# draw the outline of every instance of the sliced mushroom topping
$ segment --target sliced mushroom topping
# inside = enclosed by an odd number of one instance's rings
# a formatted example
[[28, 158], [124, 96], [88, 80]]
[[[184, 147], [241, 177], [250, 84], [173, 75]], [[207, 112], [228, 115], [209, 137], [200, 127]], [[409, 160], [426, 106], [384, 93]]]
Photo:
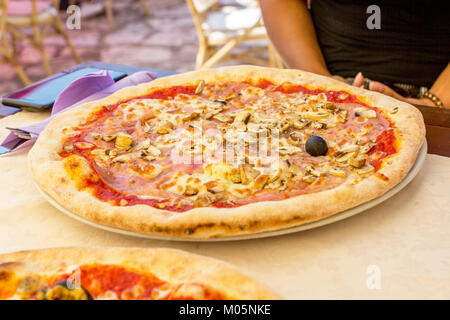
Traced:
[[329, 173], [334, 176], [341, 177], [345, 177], [346, 175], [345, 171], [339, 170], [335, 168], [332, 168], [328, 170]]
[[149, 148], [151, 145], [151, 140], [149, 139], [144, 139], [146, 140], [141, 141], [137, 144], [134, 146], [134, 150], [136, 150], [136, 151]]
[[188, 115], [182, 118], [183, 121], [186, 121], [193, 120], [199, 117], [200, 114], [196, 112], [193, 112]]
[[95, 146], [94, 144], [86, 142], [76, 142], [73, 144], [75, 148], [82, 150], [88, 150], [94, 148]]
[[303, 174], [302, 169], [298, 166], [294, 164], [291, 164], [289, 168], [289, 172], [291, 173], [295, 176], [302, 176]]
[[110, 142], [114, 140], [115, 138], [116, 140], [116, 135], [102, 135], [102, 140], [104, 140], [106, 142]]
[[223, 192], [224, 192], [226, 191], [222, 188], [217, 186], [209, 188], [206, 190], [214, 194], [219, 194]]
[[307, 97], [308, 104], [313, 105], [314, 105], [318, 102], [320, 101], [320, 97], [317, 95], [311, 95]]
[[91, 151], [91, 154], [95, 156], [103, 157], [107, 157], [106, 152], [106, 150], [104, 149], [95, 149]]
[[197, 195], [199, 191], [197, 188], [189, 185], [187, 185], [185, 191], [184, 190], [184, 195], [189, 196]]
[[224, 98], [224, 100], [217, 99], [219, 100], [214, 100], [215, 103], [219, 103], [223, 105], [226, 105], [227, 103], [227, 102]]
[[285, 132], [293, 126], [292, 121], [292, 120], [289, 116], [282, 118], [279, 122], [279, 128], [281, 133]]
[[337, 109], [336, 105], [332, 102], [326, 102], [324, 105], [324, 107], [328, 110], [333, 111]]
[[301, 139], [297, 137], [293, 137], [292, 134], [288, 137], [287, 141], [290, 145], [295, 146], [299, 146], [301, 143]]
[[74, 151], [74, 146], [73, 142], [64, 142], [63, 147], [63, 151], [68, 152], [66, 153], [70, 153]]
[[227, 200], [228, 198], [227, 192], [222, 188], [220, 187], [213, 187], [206, 190], [214, 195], [214, 202]]
[[302, 150], [301, 148], [290, 145], [285, 145], [287, 146], [280, 146], [278, 150], [280, 155], [291, 155], [297, 153], [302, 152]]
[[228, 197], [225, 191], [216, 193], [210, 192], [212, 191], [208, 191], [199, 195], [198, 195], [194, 202], [194, 207], [204, 207], [209, 205], [215, 202], [228, 200], [227, 199]]
[[231, 92], [227, 95], [224, 97], [223, 96], [223, 100], [228, 101], [234, 99], [236, 96], [237, 98], [237, 93], [233, 91], [234, 92]]
[[326, 112], [322, 112], [318, 111], [320, 112], [306, 112], [302, 113], [302, 117], [307, 119], [316, 120], [327, 118], [330, 115]]
[[247, 164], [242, 164], [240, 165], [239, 166], [239, 174], [240, 172], [241, 183], [246, 185], [250, 183], [254, 180], [256, 179], [256, 177], [260, 175], [260, 172], [252, 167], [251, 165]]
[[233, 120], [231, 116], [224, 114], [221, 113], [214, 115], [212, 118], [218, 121], [225, 123], [229, 123], [233, 122]]
[[303, 137], [304, 137], [302, 133], [294, 131], [289, 134], [289, 138], [290, 140], [295, 142], [297, 143], [301, 143], [303, 139]]
[[174, 125], [172, 122], [168, 121], [163, 121], [158, 127], [156, 130], [157, 133], [162, 135], [167, 134], [171, 132], [174, 126]]
[[251, 113], [250, 112], [246, 110], [241, 110], [243, 111], [238, 112], [235, 117], [234, 122], [235, 123], [242, 123], [246, 124], [249, 122], [251, 115]]
[[211, 105], [206, 108], [206, 109], [202, 111], [202, 118], [208, 120], [212, 118], [214, 116], [218, 114], [223, 111], [222, 105], [211, 106]]
[[367, 144], [369, 145], [361, 146], [359, 149], [359, 153], [364, 154], [368, 153], [372, 148], [375, 145], [371, 144]]
[[264, 188], [269, 182], [270, 176], [268, 175], [261, 175], [256, 178], [252, 185], [252, 189], [256, 190], [260, 190], [264, 189]]
[[288, 182], [294, 175], [293, 171], [291, 171], [291, 167], [295, 172], [295, 168], [294, 165], [291, 165], [288, 160], [280, 160], [279, 163], [279, 167], [275, 173], [271, 176], [268, 182], [269, 184], [270, 182], [270, 187], [275, 188], [281, 190], [283, 190], [287, 188], [287, 184]]
[[234, 183], [241, 183], [241, 181], [240, 170], [235, 168], [234, 167], [231, 171], [227, 172], [227, 174], [226, 176], [228, 180]]
[[349, 167], [349, 164], [346, 162], [336, 162], [335, 165], [339, 167], [344, 168]]
[[283, 170], [287, 170], [291, 167], [291, 163], [287, 160], [285, 159], [281, 159], [279, 162], [280, 169], [281, 167]]
[[336, 162], [342, 163], [346, 162], [351, 158], [355, 157], [356, 156], [356, 152], [350, 152], [341, 155], [335, 158]]
[[206, 192], [199, 195], [198, 195], [194, 202], [194, 207], [205, 207], [209, 205], [214, 202], [215, 197], [213, 196], [215, 195], [209, 192]]
[[353, 167], [356, 168], [361, 168], [365, 163], [365, 159], [350, 158], [348, 161], [348, 164]]
[[149, 133], [151, 131], [151, 127], [149, 123], [148, 122], [144, 122], [143, 125], [143, 129], [145, 133]]
[[202, 118], [207, 120], [211, 119], [214, 115], [214, 113], [209, 111], [206, 111], [202, 113]]
[[318, 122], [313, 122], [311, 126], [312, 128], [317, 129], [323, 129], [327, 128], [327, 124], [326, 123]]
[[155, 156], [159, 156], [161, 153], [161, 151], [157, 148], [154, 146], [150, 145], [146, 150], [149, 154], [150, 155]]
[[156, 159], [156, 157], [152, 155], [146, 150], [141, 150], [140, 157], [145, 160], [150, 161], [152, 161]]
[[111, 161], [114, 163], [124, 163], [130, 161], [132, 158], [132, 154], [126, 153], [128, 154], [123, 154], [116, 157]]
[[233, 125], [238, 131], [245, 132], [247, 129], [247, 125], [245, 123], [241, 122], [236, 122], [238, 123], [233, 123]]
[[354, 109], [355, 115], [358, 114], [363, 117], [370, 119], [371, 118], [376, 118], [377, 116], [376, 112], [374, 110], [363, 107], [358, 107]]
[[276, 172], [271, 176], [270, 177], [268, 181], [268, 183], [271, 183], [275, 181], [281, 177], [282, 172], [283, 172], [281, 168], [278, 168]]
[[370, 173], [374, 171], [375, 169], [372, 165], [368, 164], [365, 165], [361, 168], [355, 171], [360, 175], [365, 175]]
[[292, 123], [295, 129], [299, 129], [300, 130], [304, 128], [311, 123], [311, 121], [301, 118], [293, 121], [293, 123]]
[[307, 183], [311, 183], [315, 182], [317, 178], [315, 176], [311, 175], [306, 175], [302, 177], [302, 181]]
[[106, 151], [105, 149], [105, 154], [110, 157], [112, 158], [117, 156], [118, 155], [118, 151], [114, 149], [107, 149]]
[[92, 132], [94, 133], [91, 133], [91, 136], [95, 139], [97, 140], [102, 138], [102, 134], [96, 132]]
[[341, 157], [344, 155], [349, 153], [358, 152], [358, 151], [360, 147], [356, 145], [345, 145], [333, 154], [337, 157]]
[[195, 92], [195, 95], [198, 95], [202, 93], [205, 87], [205, 82], [204, 80], [200, 80], [197, 85]]
[[318, 177], [319, 177], [325, 174], [326, 173], [312, 166], [307, 166], [305, 169], [307, 173], [313, 176]]
[[115, 147], [120, 151], [127, 151], [130, 147], [133, 141], [133, 139], [131, 135], [125, 132], [121, 132], [117, 134], [115, 142]]

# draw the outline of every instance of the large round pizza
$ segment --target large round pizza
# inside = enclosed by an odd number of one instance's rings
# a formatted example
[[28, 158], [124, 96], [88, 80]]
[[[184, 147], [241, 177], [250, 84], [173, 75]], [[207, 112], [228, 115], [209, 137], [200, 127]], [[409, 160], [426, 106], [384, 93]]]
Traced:
[[147, 249], [135, 248], [90, 248], [68, 247], [25, 251], [0, 255], [0, 300], [9, 299], [40, 300], [91, 300], [95, 299], [132, 300], [212, 300], [235, 299], [279, 299], [276, 294], [230, 265], [217, 260], [177, 250], [160, 248]]
[[247, 66], [234, 66], [175, 75], [121, 90], [104, 99], [80, 105], [54, 118], [41, 134], [29, 155], [31, 172], [38, 185], [61, 205], [79, 216], [104, 225], [147, 234], [197, 238], [210, 238], [253, 233], [295, 226], [322, 219], [378, 197], [400, 182], [412, 167], [424, 139], [425, 130], [421, 113], [412, 106], [381, 94], [350, 86], [332, 79], [296, 70], [284, 70]]

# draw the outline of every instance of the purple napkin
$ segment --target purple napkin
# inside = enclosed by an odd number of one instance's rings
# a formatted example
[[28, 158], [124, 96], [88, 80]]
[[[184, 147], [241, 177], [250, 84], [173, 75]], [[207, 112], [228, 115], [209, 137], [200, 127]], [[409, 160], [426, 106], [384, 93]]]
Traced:
[[156, 73], [144, 71], [137, 72], [115, 83], [107, 71], [103, 70], [98, 72], [86, 75], [74, 81], [63, 90], [56, 99], [52, 111], [51, 116], [47, 119], [41, 122], [24, 127], [14, 128], [7, 128], [12, 131], [5, 139], [0, 146], [4, 147], [12, 151], [16, 151], [24, 149], [33, 145], [40, 133], [56, 114], [63, 112], [83, 103], [101, 99], [125, 87], [137, 85], [141, 83], [153, 81], [156, 77]]

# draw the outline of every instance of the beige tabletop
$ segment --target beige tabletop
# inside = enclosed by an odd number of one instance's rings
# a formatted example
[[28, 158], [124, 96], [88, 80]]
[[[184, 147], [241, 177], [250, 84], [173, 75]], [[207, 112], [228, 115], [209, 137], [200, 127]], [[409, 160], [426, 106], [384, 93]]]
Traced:
[[[393, 197], [378, 206], [345, 220], [312, 230], [277, 237], [243, 241], [206, 243], [160, 241], [121, 235], [98, 229], [79, 222], [63, 214], [49, 204], [36, 189], [28, 172], [26, 152], [0, 157], [0, 253], [29, 249], [62, 246], [172, 247], [224, 260], [237, 266], [246, 273], [272, 288], [283, 297], [289, 299], [377, 299], [450, 298], [450, 158], [428, 154], [421, 172], [409, 185]], [[47, 115], [23, 112], [0, 120], [0, 141], [8, 134], [4, 127], [36, 122]]]

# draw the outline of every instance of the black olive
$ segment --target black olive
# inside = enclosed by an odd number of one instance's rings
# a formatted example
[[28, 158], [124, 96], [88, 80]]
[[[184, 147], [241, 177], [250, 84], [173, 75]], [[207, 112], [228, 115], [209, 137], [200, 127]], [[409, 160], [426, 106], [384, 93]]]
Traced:
[[307, 153], [313, 156], [318, 156], [327, 154], [328, 148], [326, 141], [321, 137], [317, 136], [312, 136], [306, 141], [305, 148]]
[[361, 115], [357, 112], [355, 112], [355, 117], [359, 117]]

